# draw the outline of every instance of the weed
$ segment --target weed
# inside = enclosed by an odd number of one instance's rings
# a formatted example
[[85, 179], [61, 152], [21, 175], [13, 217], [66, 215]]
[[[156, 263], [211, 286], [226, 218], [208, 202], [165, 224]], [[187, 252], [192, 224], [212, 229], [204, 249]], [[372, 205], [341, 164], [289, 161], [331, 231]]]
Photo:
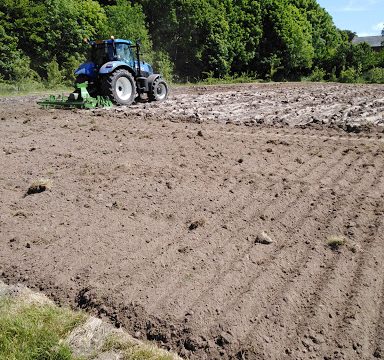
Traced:
[[139, 344], [126, 340], [115, 335], [111, 335], [107, 340], [104, 345], [102, 349], [103, 352], [115, 350], [121, 352], [123, 356], [123, 360], [174, 360], [175, 358], [173, 355], [155, 347], [147, 344]]
[[344, 245], [345, 245], [345, 238], [341, 236], [330, 236], [327, 240], [327, 244], [331, 249], [335, 250], [340, 249], [338, 248]]

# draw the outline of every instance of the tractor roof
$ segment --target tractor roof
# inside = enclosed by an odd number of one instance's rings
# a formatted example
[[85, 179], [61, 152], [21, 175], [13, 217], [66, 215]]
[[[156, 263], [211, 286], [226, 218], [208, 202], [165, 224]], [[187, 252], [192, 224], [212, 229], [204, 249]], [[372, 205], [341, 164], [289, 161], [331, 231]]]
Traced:
[[123, 39], [108, 39], [106, 40], [97, 40], [92, 43], [97, 44], [101, 44], [103, 43], [112, 44], [112, 42], [119, 43], [125, 43], [131, 45], [133, 44], [133, 42], [129, 40]]

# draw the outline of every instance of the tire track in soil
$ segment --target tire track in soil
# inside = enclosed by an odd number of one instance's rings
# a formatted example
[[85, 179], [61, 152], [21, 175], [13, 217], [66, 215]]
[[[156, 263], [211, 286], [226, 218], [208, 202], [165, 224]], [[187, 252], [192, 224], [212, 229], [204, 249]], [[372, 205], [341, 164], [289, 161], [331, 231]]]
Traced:
[[[372, 310], [379, 305], [374, 296], [375, 287], [370, 280], [375, 275], [368, 263], [374, 263], [373, 259], [378, 258], [381, 260], [381, 270], [383, 265], [382, 261], [383, 253], [383, 237], [379, 229], [383, 224], [382, 215], [375, 215], [375, 208], [383, 207], [383, 203], [378, 202], [374, 205], [373, 218], [366, 230], [368, 234], [363, 242], [362, 250], [359, 253], [356, 266], [352, 273], [352, 279], [346, 292], [346, 300], [342, 303], [342, 307], [340, 311], [341, 315], [337, 318], [338, 320], [332, 328], [335, 330], [333, 334], [334, 340], [337, 346], [346, 351], [352, 351], [358, 359], [362, 351], [364, 357], [373, 356], [375, 349], [369, 349], [370, 338], [366, 338], [375, 331], [372, 328], [377, 320], [377, 313], [380, 317], [380, 309], [373, 311]], [[362, 318], [358, 329], [354, 329], [354, 323], [359, 314]], [[364, 294], [368, 283], [371, 283], [368, 300]], [[351, 354], [347, 354], [347, 359], [351, 358]], [[356, 340], [356, 331], [359, 334]], [[368, 313], [364, 310], [368, 308]], [[343, 334], [342, 338], [338, 334]], [[355, 338], [355, 342], [351, 340]], [[369, 307], [369, 301], [371, 302]]]
[[[277, 305], [283, 302], [284, 295], [289, 287], [289, 285], [293, 278], [298, 276], [298, 274], [303, 274], [300, 270], [307, 267], [307, 263], [311, 261], [311, 253], [317, 254], [317, 249], [313, 248], [308, 252], [303, 253], [300, 258], [295, 260], [297, 264], [294, 268], [282, 273], [290, 273], [290, 275], [286, 276], [283, 280], [285, 284], [275, 297], [275, 298], [279, 299], [278, 303], [272, 303], [272, 305], [268, 306], [265, 313], [271, 312], [271, 309]], [[245, 294], [249, 293], [255, 280], [260, 279], [260, 275], [268, 277], [269, 275], [265, 269], [261, 269], [255, 274], [254, 274], [244, 287], [245, 290], [240, 293], [237, 298], [233, 300], [224, 308], [223, 312], [226, 317]], [[326, 219], [332, 216], [332, 213], [328, 213], [322, 223], [322, 228], [325, 228], [329, 226]], [[337, 206], [340, 207], [343, 205], [342, 198], [349, 196], [345, 192], [337, 201]], [[298, 223], [293, 225], [290, 232], [288, 234], [295, 232], [297, 224], [301, 222], [300, 218]], [[351, 186], [359, 183], [361, 179], [358, 177], [355, 181], [351, 182]], [[240, 311], [249, 314], [255, 313], [255, 309], [245, 311]], [[250, 295], [248, 296], [250, 299], [258, 298]], [[216, 322], [221, 322], [223, 318], [218, 318]], [[276, 261], [276, 264], [282, 264], [285, 262]], [[250, 333], [254, 334], [254, 328], [252, 328]], [[308, 213], [308, 217], [311, 217], [312, 213]], [[345, 178], [348, 174], [344, 172], [344, 176]], [[290, 262], [287, 261], [289, 266]], [[308, 276], [308, 273], [304, 274]]]
[[[323, 159], [318, 159], [320, 160], [315, 160], [318, 161], [323, 161]], [[154, 253], [157, 254], [155, 253], [159, 250], [155, 250]], [[303, 166], [302, 166], [303, 168], [305, 167]], [[308, 168], [311, 169], [311, 167]]]
[[[338, 326], [335, 322], [330, 320], [325, 324], [321, 320], [322, 327], [327, 326], [327, 338], [321, 341], [329, 342], [319, 351], [319, 340], [313, 335], [308, 335], [308, 333], [317, 333], [322, 337], [324, 333], [324, 329], [316, 330], [311, 324], [317, 324], [316, 318], [323, 319], [327, 317], [321, 313], [317, 313], [315, 309], [319, 307], [320, 303], [324, 301], [323, 293], [327, 290], [332, 289], [336, 296], [337, 291], [330, 285], [334, 279], [330, 276], [336, 271], [336, 266], [342, 258], [340, 253], [337, 263], [331, 262], [328, 270], [324, 276], [324, 283], [315, 289], [309, 302], [310, 305], [304, 309], [304, 316], [300, 317], [306, 320], [300, 322], [296, 330], [297, 336], [302, 338], [303, 334], [306, 341], [303, 345], [310, 352], [325, 354], [328, 352], [330, 355], [325, 358], [332, 358], [334, 351], [328, 349], [339, 349], [336, 353], [338, 359], [360, 359], [362, 355], [353, 354], [349, 353], [346, 358], [343, 351], [349, 351], [348, 347], [358, 350], [355, 344], [345, 344], [352, 339], [347, 334], [347, 325], [348, 316], [346, 315], [350, 310], [349, 297], [350, 292], [347, 290], [343, 298], [347, 297], [347, 301], [345, 307], [348, 308], [340, 321], [342, 325]], [[356, 285], [360, 286], [360, 275], [356, 276], [361, 269], [364, 261], [360, 258], [357, 265], [350, 284], [350, 289]], [[331, 297], [330, 304], [321, 304], [321, 311], [326, 311], [323, 309], [333, 309], [338, 307], [338, 304], [344, 300], [337, 301], [337, 296]], [[292, 348], [296, 346], [296, 351], [301, 351], [296, 345], [301, 343], [300, 339], [291, 336], [291, 341], [286, 348], [292, 355]], [[361, 346], [358, 342], [363, 342], [361, 338], [367, 334], [363, 332], [359, 332], [359, 341], [356, 342]], [[365, 317], [364, 324], [371, 324]], [[335, 332], [328, 330], [336, 328]], [[337, 290], [341, 287], [339, 282]], [[333, 345], [328, 343], [334, 341]], [[337, 309], [336, 315], [340, 312]], [[370, 252], [370, 256], [375, 255]], [[353, 293], [358, 293], [354, 289]], [[333, 333], [333, 336], [328, 335]], [[330, 298], [329, 293], [327, 297]], [[334, 316], [332, 318], [338, 318]]]
[[272, 130], [270, 131], [263, 128], [259, 129], [257, 127], [255, 132], [246, 132], [229, 130], [227, 131], [223, 130], [219, 130], [205, 129], [206, 133], [212, 133], [224, 135], [252, 137], [263, 139], [267, 138], [276, 141], [281, 139], [298, 140], [303, 140], [310, 141], [319, 140], [339, 142], [356, 143], [361, 143], [365, 142], [370, 143], [384, 143], [384, 137], [381, 135], [354, 135], [346, 136], [340, 133], [340, 134], [323, 135], [319, 134], [308, 134], [292, 133], [292, 130], [286, 133], [279, 133]]
[[[319, 289], [322, 289], [324, 284], [326, 283], [328, 278], [326, 274], [331, 274], [332, 270], [336, 267], [337, 262], [341, 257], [333, 257], [327, 261], [329, 266], [325, 266], [325, 271], [319, 276], [325, 280], [321, 282], [321, 286], [319, 286]], [[267, 315], [268, 311], [273, 313], [274, 306], [280, 308], [279, 304], [280, 305], [284, 303], [284, 295], [289, 287], [288, 286], [279, 291], [279, 293], [273, 297], [280, 300], [277, 303], [273, 301], [272, 305], [266, 307], [267, 309], [265, 312], [264, 316]], [[249, 331], [249, 336], [255, 337], [258, 329], [261, 326], [257, 324]], [[296, 277], [298, 273], [301, 277], [304, 274], [297, 271], [292, 271], [293, 275], [286, 281], [286, 285], [288, 285], [292, 281], [292, 277]], [[276, 336], [276, 331], [280, 328], [276, 325], [279, 323], [274, 322], [270, 331], [275, 334], [272, 337]], [[279, 311], [279, 312], [272, 315], [275, 317], [280, 319], [282, 318], [280, 309]], [[282, 335], [278, 336], [279, 346], [285, 337], [286, 336]], [[261, 344], [265, 341], [262, 336], [257, 343]], [[270, 347], [266, 353], [272, 356]], [[297, 309], [293, 309], [292, 313], [296, 313]], [[302, 284], [298, 283], [299, 290]], [[280, 358], [281, 354], [276, 356], [276, 358]], [[243, 350], [243, 353], [247, 353], [247, 350]], [[301, 267], [306, 268], [305, 264], [304, 266], [298, 266]], [[306, 279], [301, 280], [305, 283]], [[263, 316], [259, 315], [258, 318], [263, 317]], [[250, 311], [245, 313], [251, 313]], [[267, 318], [270, 319], [270, 317]]]
[[[232, 261], [225, 266], [224, 270], [223, 270], [206, 283], [210, 284], [208, 289], [201, 290], [202, 296], [203, 297], [209, 296], [208, 292], [213, 290], [231, 270], [234, 264], [244, 257], [245, 254], [254, 247], [253, 242], [243, 249], [239, 255]], [[340, 162], [345, 160], [345, 156], [343, 154], [343, 150], [340, 150], [335, 159], [332, 163], [328, 163], [322, 159], [315, 161], [321, 162], [321, 168], [311, 166], [299, 177], [304, 180], [317, 171], [320, 177], [330, 169], [336, 169]], [[150, 308], [150, 312], [159, 311], [161, 307], [165, 305], [165, 300], [170, 298], [170, 296], [178, 295], [180, 288], [184, 283], [183, 279], [182, 279], [172, 287], [169, 283], [169, 274], [174, 273], [171, 271], [163, 276], [167, 284], [167, 291], [163, 297]], [[300, 196], [287, 205], [281, 213], [281, 215], [288, 216], [289, 214], [289, 210], [299, 202], [301, 198], [307, 196], [312, 187], [310, 183], [300, 194]], [[247, 223], [260, 214], [260, 210], [252, 211], [246, 222]], [[226, 247], [226, 245], [220, 245], [211, 252], [215, 253]], [[274, 204], [279, 202], [279, 199], [273, 199], [271, 204], [265, 209], [262, 212], [269, 208], [274, 206]], [[187, 307], [187, 311], [193, 310], [197, 303], [192, 303], [194, 304]], [[246, 226], [241, 227], [238, 232], [247, 228], [247, 224]], [[160, 283], [157, 288], [165, 288]], [[193, 298], [193, 296], [189, 296], [189, 300]], [[201, 300], [197, 300], [197, 302], [204, 301], [203, 299]], [[312, 181], [317, 182], [316, 178]], [[175, 289], [173, 291], [169, 289]]]
[[384, 277], [383, 277], [381, 289], [380, 303], [379, 308], [379, 314], [374, 337], [376, 339], [374, 345], [374, 352], [373, 354], [374, 358], [383, 358], [384, 354]]
[[[170, 271], [159, 273], [154, 275], [149, 278], [151, 282], [158, 282], [161, 276], [167, 284], [167, 294], [170, 288], [169, 279], [170, 274], [174, 273], [174, 268], [168, 270]], [[297, 175], [298, 178], [306, 179], [307, 175], [318, 169], [310, 164], [304, 164], [299, 167], [299, 170], [303, 168], [302, 173]], [[184, 229], [181, 230], [177, 238], [178, 240], [173, 242], [173, 250], [176, 255], [179, 248], [179, 244], [182, 240], [185, 235]], [[251, 193], [245, 197], [249, 199], [248, 204], [253, 202], [252, 199], [253, 194], [258, 192], [262, 194], [264, 191], [264, 189], [258, 190], [257, 189], [255, 193], [255, 188], [251, 188]], [[159, 246], [151, 251], [153, 257], [160, 261], [161, 261], [161, 257], [158, 256], [160, 248]], [[316, 163], [322, 162], [322, 165], [327, 165], [323, 158], [315, 158]], [[194, 250], [198, 250], [205, 245], [198, 245], [194, 244], [193, 246]], [[278, 164], [274, 164], [274, 167], [269, 171], [273, 172], [277, 170], [279, 166]], [[342, 154], [335, 161], [332, 165], [336, 165], [338, 161], [342, 159]], [[241, 204], [245, 204], [244, 203], [243, 199], [237, 199], [235, 200]], [[223, 246], [219, 246], [213, 251], [215, 252], [219, 250]], [[240, 231], [246, 229], [246, 226], [244, 226], [238, 230]], [[230, 199], [226, 202], [221, 206], [225, 206], [225, 205], [232, 200]], [[277, 187], [281, 184], [276, 183], [273, 187]], [[273, 202], [277, 202], [279, 200], [272, 199]], [[149, 291], [153, 294], [153, 288]], [[161, 284], [157, 286], [161, 289]], [[171, 251], [168, 247], [168, 252]], [[159, 278], [155, 277], [159, 275]], [[221, 227], [218, 228], [221, 229]], [[140, 251], [140, 249], [137, 250]], [[176, 290], [177, 293], [177, 287]]]
[[[167, 255], [171, 251], [171, 247], [175, 254], [177, 254], [179, 248], [181, 243], [183, 243], [183, 237], [185, 237], [185, 230], [183, 227], [176, 236], [176, 240], [171, 244], [169, 244]], [[151, 282], [157, 281], [156, 275], [160, 276], [165, 279], [168, 284], [169, 280], [168, 275], [174, 272], [174, 268], [171, 269], [168, 269], [168, 272], [164, 272], [155, 274], [149, 278]], [[251, 201], [253, 195], [258, 192], [262, 193], [264, 190], [262, 189], [260, 190], [254, 187], [250, 187], [250, 192], [244, 195], [244, 198]], [[160, 262], [162, 261], [161, 256], [159, 258], [159, 251], [162, 246], [161, 244], [159, 247], [155, 248], [150, 253], [153, 254], [153, 258]], [[224, 197], [220, 197], [220, 199], [225, 200], [216, 205], [218, 209], [219, 207], [224, 208], [231, 202], [234, 200], [230, 198], [226, 200]], [[205, 245], [198, 245], [194, 244], [194, 250], [197, 250], [203, 247]], [[236, 201], [241, 204], [247, 203], [242, 199], [237, 198]], [[278, 168], [278, 164], [274, 164], [272, 171]], [[223, 228], [219, 225], [216, 229], [220, 230]], [[230, 175], [226, 176], [230, 178]], [[154, 290], [150, 290], [151, 293]], [[138, 248], [138, 253], [140, 250]], [[132, 254], [134, 255], [134, 251]]]
[[[328, 286], [333, 280], [331, 276], [335, 271], [340, 262], [343, 258], [341, 252], [337, 252], [329, 259], [328, 259], [323, 271], [316, 277], [321, 279], [320, 283], [316, 283], [315, 290], [311, 292], [309, 299], [307, 299], [307, 303], [299, 312], [296, 308], [293, 312], [302, 314], [295, 330], [296, 334], [299, 335], [306, 334], [306, 330], [308, 330], [311, 323], [315, 323], [317, 322], [312, 320], [318, 315], [314, 309], [317, 308], [320, 303], [325, 297], [323, 294], [327, 286], [334, 292], [335, 296], [331, 298], [329, 306], [323, 306], [325, 309], [335, 307], [337, 290], [340, 289], [342, 282], [340, 279], [335, 280], [336, 284], [333, 286]], [[347, 209], [357, 208], [361, 212], [360, 208], [366, 199], [366, 197], [377, 184], [377, 180], [380, 179], [383, 173], [384, 166], [376, 173], [380, 174], [375, 176], [370, 184], [364, 188], [359, 187], [358, 189], [352, 186], [350, 187], [357, 190], [353, 192], [359, 194], [357, 204], [351, 202]], [[366, 250], [367, 246], [369, 249], [371, 244], [366, 244], [366, 245], [359, 254], [359, 259], [355, 269], [352, 281], [346, 294], [350, 294], [351, 289], [356, 285], [355, 278], [364, 262], [363, 258], [367, 257], [369, 253]], [[291, 336], [286, 346], [287, 352], [291, 355], [291, 349], [296, 346], [301, 341]], [[316, 346], [317, 341], [313, 336], [308, 337], [316, 340], [311, 346]], [[377, 221], [377, 216], [369, 222], [374, 223]], [[363, 181], [359, 180], [353, 184], [364, 183]], [[348, 273], [348, 269], [344, 272], [338, 270], [338, 273]], [[335, 328], [335, 325], [329, 325], [328, 328]], [[363, 174], [368, 177], [372, 174]], [[337, 330], [341, 330], [340, 327], [336, 326]], [[308, 342], [304, 346], [309, 347]], [[349, 195], [344, 193], [344, 197]], [[347, 262], [344, 266], [349, 266]], [[347, 281], [346, 277], [342, 280]], [[323, 323], [323, 321], [319, 321], [318, 323]], [[327, 298], [330, 298], [329, 294]]]
[[[244, 250], [242, 254], [229, 263], [229, 266], [226, 266], [224, 272], [221, 272], [215, 276], [214, 280], [209, 282], [210, 285], [208, 289], [204, 289], [200, 292], [201, 296], [191, 305], [186, 308], [185, 312], [189, 312], [193, 310], [196, 310], [197, 304], [201, 303], [204, 304], [209, 297], [211, 301], [213, 296], [211, 293], [215, 288], [215, 293], [221, 293], [220, 291], [216, 291], [218, 285], [224, 282], [227, 275], [234, 271], [233, 267], [246, 253], [253, 248], [254, 248], [254, 244], [252, 244]], [[277, 251], [269, 255], [267, 259], [262, 260], [262, 265], [268, 264], [274, 261], [277, 257], [283, 250], [283, 248], [279, 248]], [[308, 219], [314, 210], [314, 209], [306, 216]], [[192, 295], [191, 297], [192, 292], [191, 292], [187, 299], [193, 299]], [[297, 221], [297, 226], [302, 220], [300, 217]], [[338, 164], [342, 157], [341, 157], [335, 160]], [[160, 304], [164, 304], [164, 299], [158, 303]], [[340, 175], [339, 173], [338, 178], [342, 176], [343, 172], [342, 170]], [[321, 177], [325, 172], [319, 172]], [[293, 206], [288, 205], [288, 209]], [[288, 211], [283, 213], [288, 215]], [[182, 311], [179, 315], [181, 316]], [[310, 187], [308, 185], [308, 190]], [[320, 193], [319, 197], [322, 195]], [[182, 282], [179, 283], [182, 285]]]

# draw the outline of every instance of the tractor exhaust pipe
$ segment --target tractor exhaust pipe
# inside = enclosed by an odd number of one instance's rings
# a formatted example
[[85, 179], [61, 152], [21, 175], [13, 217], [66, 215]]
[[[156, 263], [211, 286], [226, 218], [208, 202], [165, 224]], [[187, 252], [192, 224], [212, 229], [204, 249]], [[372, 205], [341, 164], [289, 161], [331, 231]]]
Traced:
[[142, 76], [141, 71], [140, 53], [140, 51], [141, 44], [140, 40], [137, 40], [136, 43], [136, 47], [135, 45], [136, 50], [136, 54], [138, 65], [138, 70], [137, 68], [138, 76], [139, 77], [141, 77]]

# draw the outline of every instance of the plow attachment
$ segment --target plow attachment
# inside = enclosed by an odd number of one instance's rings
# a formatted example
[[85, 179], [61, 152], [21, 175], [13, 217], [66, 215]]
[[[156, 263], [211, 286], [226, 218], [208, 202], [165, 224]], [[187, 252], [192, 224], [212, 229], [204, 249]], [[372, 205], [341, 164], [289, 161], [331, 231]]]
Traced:
[[101, 96], [93, 97], [88, 93], [87, 88], [88, 82], [76, 84], [76, 90], [67, 97], [58, 95], [60, 96], [51, 95], [47, 98], [41, 100], [37, 102], [40, 106], [47, 109], [52, 108], [62, 108], [71, 109], [75, 108], [84, 109], [90, 109], [100, 107], [108, 108], [112, 107], [112, 102], [107, 98]]

